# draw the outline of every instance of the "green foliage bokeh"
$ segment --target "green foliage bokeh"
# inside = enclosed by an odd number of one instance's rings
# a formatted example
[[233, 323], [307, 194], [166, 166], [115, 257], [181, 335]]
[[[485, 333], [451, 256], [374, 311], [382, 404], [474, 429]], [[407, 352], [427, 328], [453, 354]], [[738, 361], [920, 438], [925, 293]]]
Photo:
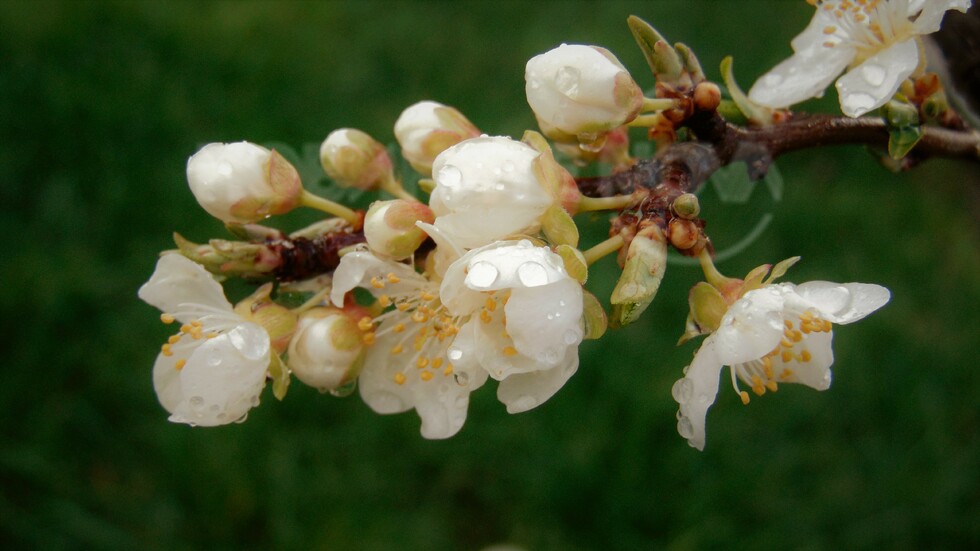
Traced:
[[[801, 1], [657, 1], [639, 2], [117, 2], [6, 2], [0, 5], [0, 149], [3, 246], [0, 276], [5, 375], [0, 394], [0, 542], [29, 548], [156, 548], [477, 549], [506, 541], [529, 549], [977, 547], [980, 543], [980, 432], [977, 307], [980, 296], [978, 165], [934, 160], [902, 176], [886, 172], [861, 148], [832, 148], [793, 154], [778, 162], [786, 187], [768, 228], [749, 248], [719, 266], [731, 276], [796, 254], [804, 257], [788, 279], [879, 282], [894, 291], [891, 305], [857, 325], [838, 328], [834, 387], [823, 394], [788, 385], [744, 408], [726, 385], [709, 415], [707, 449], [699, 454], [677, 436], [670, 390], [695, 346], [674, 347], [686, 314], [686, 290], [699, 278], [696, 268], [671, 265], [659, 297], [640, 323], [582, 346], [580, 371], [553, 400], [531, 412], [510, 417], [487, 387], [474, 395], [466, 427], [451, 441], [423, 441], [415, 414], [377, 417], [355, 397], [337, 399], [295, 384], [282, 404], [266, 393], [245, 424], [198, 430], [168, 423], [151, 390], [150, 367], [169, 331], [135, 294], [174, 230], [200, 242], [225, 231], [196, 205], [184, 182], [185, 159], [203, 142], [241, 140], [285, 144], [301, 159], [333, 129], [352, 125], [390, 143], [392, 123], [405, 106], [429, 97], [458, 107], [487, 133], [518, 135], [534, 121], [524, 99], [523, 66], [529, 57], [563, 42], [600, 44], [615, 52], [645, 88], [653, 82], [624, 22], [633, 13], [696, 50], [712, 79], [722, 56], [733, 53], [742, 86], [789, 54], [788, 40], [807, 23], [811, 10]], [[720, 243], [755, 219], [704, 191], [704, 216]], [[609, 294], [615, 273], [607, 260], [594, 269], [595, 290]], [[308, 184], [317, 193], [335, 194], [324, 177]], [[834, 94], [807, 107], [833, 109]]]

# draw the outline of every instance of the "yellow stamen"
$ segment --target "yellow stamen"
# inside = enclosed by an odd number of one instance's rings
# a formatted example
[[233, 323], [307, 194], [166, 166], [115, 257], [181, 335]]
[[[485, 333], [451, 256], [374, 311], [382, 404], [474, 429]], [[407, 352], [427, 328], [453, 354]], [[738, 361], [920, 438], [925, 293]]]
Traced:
[[416, 362], [416, 364], [417, 368], [422, 369], [428, 366], [429, 364], [429, 359], [423, 356], [420, 356]]
[[391, 305], [393, 303], [392, 302], [391, 298], [387, 295], [380, 295], [378, 298], [378, 302], [381, 306], [385, 308]]
[[424, 371], [420, 374], [420, 378], [424, 381], [430, 381], [433, 377], [433, 376], [432, 372], [428, 371]]
[[492, 322], [492, 317], [490, 313], [485, 310], [481, 310], [480, 318], [482, 322], [488, 324]]
[[395, 284], [399, 283], [401, 281], [399, 277], [398, 277], [393, 273], [388, 273], [387, 275], [387, 279], [390, 283]]
[[362, 335], [362, 342], [367, 345], [373, 345], [376, 340], [376, 334], [373, 332], [369, 332]]
[[491, 312], [495, 311], [496, 307], [496, 302], [492, 297], [488, 297], [486, 300], [485, 305], [486, 309]]
[[384, 281], [377, 277], [372, 277], [370, 281], [371, 286], [377, 289], [381, 289], [385, 287], [385, 285]]
[[748, 405], [750, 403], [750, 399], [749, 394], [745, 391], [740, 391], [739, 393], [741, 400], [744, 405]]
[[393, 327], [393, 331], [396, 333], [400, 333], [404, 331], [405, 327], [404, 323], [398, 323]]
[[789, 362], [793, 359], [793, 355], [791, 351], [787, 350], [786, 350], [782, 352], [781, 358], [784, 363], [788, 363]]
[[772, 380], [770, 380], [765, 383], [767, 388], [771, 391], [773, 392], [777, 392], [778, 388], [776, 381]]
[[452, 374], [453, 372], [453, 368], [452, 363], [448, 364], [443, 372], [444, 375], [448, 376]]
[[364, 316], [359, 320], [357, 324], [358, 328], [362, 331], [370, 331], [373, 327], [373, 322], [372, 318], [368, 316]]
[[811, 353], [807, 350], [803, 350], [799, 355], [799, 359], [803, 362], [809, 362], [812, 358], [812, 357]]
[[177, 343], [181, 339], [181, 335], [179, 334], [175, 334], [177, 335], [173, 335], [168, 338], [168, 343], [172, 345]]
[[164, 344], [161, 348], [161, 353], [165, 356], [169, 357], [173, 355], [170, 344]]
[[518, 354], [518, 351], [512, 346], [508, 346], [503, 348], [503, 351], [504, 355], [509, 356], [514, 356]]
[[394, 355], [401, 353], [404, 349], [402, 344], [397, 345], [391, 349], [391, 354]]
[[178, 372], [179, 371], [183, 369], [187, 362], [187, 360], [185, 359], [179, 359], [175, 364], [175, 368]]
[[407, 311], [410, 307], [411, 306], [407, 303], [400, 303], [395, 306], [397, 310], [402, 312]]
[[172, 315], [167, 313], [163, 313], [160, 317], [161, 321], [166, 324], [170, 324], [174, 322], [176, 318]]
[[403, 373], [399, 372], [394, 375], [394, 380], [398, 385], [402, 385], [406, 382], [406, 377]]
[[439, 369], [443, 363], [443, 359], [440, 357], [438, 357], [432, 360], [432, 369]]

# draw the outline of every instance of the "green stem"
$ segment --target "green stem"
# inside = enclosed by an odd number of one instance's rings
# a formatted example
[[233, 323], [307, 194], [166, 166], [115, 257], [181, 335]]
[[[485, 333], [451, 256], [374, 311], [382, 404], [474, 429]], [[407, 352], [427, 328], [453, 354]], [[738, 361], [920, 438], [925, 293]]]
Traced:
[[725, 276], [719, 272], [713, 263], [711, 256], [706, 247], [698, 256], [698, 260], [705, 276], [706, 281], [711, 285], [720, 290], [725, 289], [730, 282], [734, 280]]
[[611, 253], [616, 252], [624, 245], [624, 241], [621, 235], [617, 235], [597, 244], [582, 253], [588, 265], [591, 265], [603, 257]]
[[605, 210], [621, 210], [633, 204], [634, 202], [633, 194], [608, 197], [594, 198], [592, 197], [582, 196], [578, 205], [578, 212], [589, 212]]
[[644, 97], [642, 107], [642, 112], [660, 111], [672, 108], [676, 106], [676, 100], [668, 98], [648, 98]]
[[328, 286], [314, 294], [312, 297], [296, 308], [292, 309], [293, 313], [300, 314], [314, 307], [321, 305], [323, 298], [329, 294], [331, 290], [331, 286]]
[[313, 194], [304, 189], [301, 199], [301, 205], [316, 209], [346, 220], [352, 224], [357, 224], [359, 217], [355, 211], [335, 202]]
[[389, 173], [382, 179], [380, 187], [382, 190], [400, 199], [415, 202], [420, 202], [418, 198], [407, 192], [400, 181], [393, 174]]
[[625, 126], [632, 127], [637, 127], [648, 128], [656, 125], [660, 119], [659, 114], [648, 114], [644, 115], [640, 115], [632, 121]]

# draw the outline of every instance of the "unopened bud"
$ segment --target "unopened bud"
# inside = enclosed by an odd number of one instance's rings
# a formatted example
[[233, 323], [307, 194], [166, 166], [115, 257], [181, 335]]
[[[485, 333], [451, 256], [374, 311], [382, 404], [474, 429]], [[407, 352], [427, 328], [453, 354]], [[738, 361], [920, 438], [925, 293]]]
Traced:
[[555, 202], [569, 213], [574, 214], [577, 210], [581, 198], [581, 194], [573, 176], [556, 160], [550, 146], [545, 138], [539, 133], [532, 131], [526, 131], [521, 141], [540, 153], [532, 163], [532, 169], [537, 180], [551, 196]]
[[686, 193], [677, 197], [674, 201], [672, 205], [674, 212], [680, 217], [686, 219], [695, 219], [700, 213], [700, 209], [699, 200], [697, 196], [691, 193]]
[[643, 93], [621, 62], [609, 51], [601, 47], [581, 45], [563, 45], [528, 60], [525, 73], [527, 100], [542, 128], [547, 131], [553, 129], [565, 134], [577, 136], [580, 142], [593, 142], [599, 136], [633, 120], [642, 108]]
[[186, 169], [189, 186], [200, 205], [209, 213], [222, 221], [241, 224], [259, 221], [271, 215], [285, 213], [298, 206], [303, 190], [299, 175], [295, 168], [278, 153], [248, 142], [237, 142], [228, 144], [216, 143], [208, 144], [189, 158]]
[[680, 218], [673, 218], [669, 224], [667, 230], [668, 237], [672, 245], [680, 250], [685, 250], [690, 249], [696, 245], [700, 236], [700, 231], [697, 225], [693, 221]]
[[299, 320], [298, 328], [288, 348], [288, 365], [299, 380], [310, 386], [324, 391], [338, 388], [351, 382], [357, 377], [362, 359], [361, 353], [363, 348], [362, 333], [353, 319], [337, 308], [317, 307], [305, 312]]
[[244, 318], [263, 327], [269, 334], [272, 348], [278, 353], [284, 352], [297, 328], [297, 316], [289, 309], [274, 302], [270, 297], [273, 287], [272, 283], [267, 283], [261, 287], [252, 295], [235, 305], [235, 312]]
[[373, 251], [398, 259], [411, 257], [428, 235], [415, 224], [420, 221], [430, 225], [436, 219], [431, 209], [421, 202], [397, 199], [386, 201], [377, 201], [372, 204], [365, 215], [364, 232], [369, 248]]
[[357, 129], [343, 128], [331, 132], [322, 144], [320, 150], [320, 161], [324, 170], [338, 185], [365, 190], [375, 189], [391, 174], [392, 164], [384, 146], [365, 133]]
[[623, 271], [612, 294], [610, 301], [613, 306], [613, 322], [621, 327], [635, 321], [649, 305], [656, 295], [665, 272], [667, 257], [667, 244], [665, 236], [657, 225], [652, 224], [640, 230], [633, 238], [627, 251]]
[[402, 150], [402, 154], [415, 170], [425, 176], [431, 176], [433, 161], [441, 152], [466, 139], [477, 137], [482, 133], [457, 109], [432, 101], [421, 101], [405, 109], [396, 121], [394, 127], [394, 134]]
[[716, 84], [709, 82], [702, 82], [695, 87], [694, 92], [694, 103], [697, 110], [706, 111], [713, 111], [717, 109], [721, 102], [722, 97], [720, 88]]

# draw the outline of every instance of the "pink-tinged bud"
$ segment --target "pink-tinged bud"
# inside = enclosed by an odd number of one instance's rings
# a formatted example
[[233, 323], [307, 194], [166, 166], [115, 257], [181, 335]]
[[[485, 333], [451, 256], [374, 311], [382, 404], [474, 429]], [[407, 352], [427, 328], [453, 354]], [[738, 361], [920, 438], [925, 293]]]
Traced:
[[258, 221], [275, 214], [283, 214], [298, 206], [303, 190], [299, 175], [295, 168], [278, 153], [248, 142], [238, 142], [229, 144], [216, 143], [208, 144], [188, 159], [187, 167], [187, 179], [192, 192], [199, 203], [208, 213], [225, 222], [238, 223], [249, 223]]
[[395, 123], [394, 134], [402, 150], [402, 154], [415, 170], [426, 176], [431, 176], [433, 160], [445, 150], [466, 139], [477, 137], [482, 133], [464, 115], [454, 108], [432, 101], [421, 101], [405, 109]]
[[280, 354], [285, 351], [297, 327], [297, 315], [289, 309], [274, 302], [270, 297], [273, 287], [271, 283], [266, 283], [254, 293], [234, 306], [235, 312], [244, 318], [263, 327], [269, 334], [271, 346], [275, 352]]
[[563, 45], [528, 60], [525, 73], [527, 100], [542, 129], [549, 137], [562, 141], [561, 137], [574, 136], [582, 143], [593, 143], [603, 134], [632, 121], [642, 109], [643, 93], [625, 68], [613, 54], [604, 48], [581, 45]]
[[384, 179], [391, 176], [392, 164], [384, 146], [369, 135], [357, 129], [343, 128], [331, 132], [322, 144], [320, 150], [320, 158], [323, 169], [338, 185], [365, 190], [377, 189]]
[[365, 216], [364, 232], [369, 248], [374, 252], [389, 256], [398, 260], [410, 257], [427, 238], [427, 234], [417, 226], [416, 222], [433, 223], [435, 218], [431, 209], [423, 203], [399, 199], [395, 200], [373, 202]]
[[288, 364], [293, 373], [301, 382], [323, 391], [335, 389], [351, 382], [357, 377], [361, 365], [363, 345], [362, 332], [358, 327], [357, 322], [340, 310], [332, 307], [318, 307], [305, 312], [299, 320], [298, 329], [288, 347]]

